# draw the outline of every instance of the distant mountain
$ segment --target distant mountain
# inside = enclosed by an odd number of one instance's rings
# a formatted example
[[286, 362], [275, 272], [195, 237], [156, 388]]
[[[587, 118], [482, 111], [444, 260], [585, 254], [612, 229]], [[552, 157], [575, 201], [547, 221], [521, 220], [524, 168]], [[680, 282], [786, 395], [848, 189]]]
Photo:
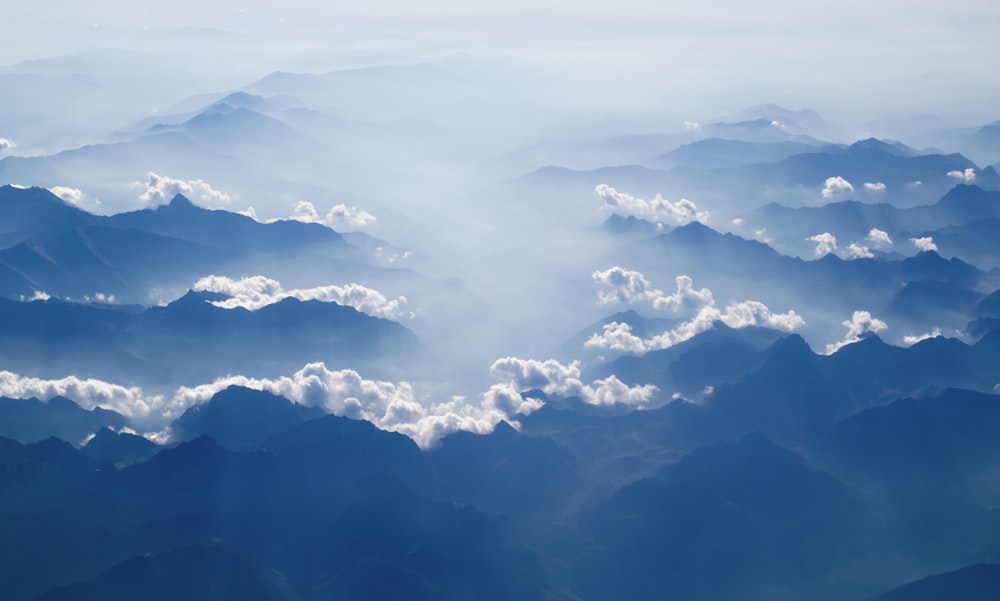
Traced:
[[178, 599], [198, 601], [282, 601], [286, 598], [268, 580], [268, 576], [237, 555], [219, 548], [198, 546], [174, 550], [154, 555], [135, 556], [102, 572], [95, 580], [52, 589], [35, 598], [35, 601], [124, 601], [140, 598], [152, 601], [172, 601]]
[[103, 426], [81, 449], [83, 453], [95, 461], [108, 462], [120, 467], [146, 461], [162, 449], [159, 445], [141, 436], [124, 432], [115, 432]]
[[26, 399], [0, 398], [0, 436], [13, 439], [23, 444], [33, 443], [55, 437], [80, 446], [88, 436], [103, 428], [119, 429], [130, 425], [129, 419], [111, 410], [96, 408], [87, 411], [68, 398], [57, 396], [44, 403], [35, 398]]
[[862, 541], [874, 524], [860, 498], [837, 479], [810, 466], [798, 455], [774, 445], [761, 434], [750, 435], [736, 443], [698, 449], [652, 478], [640, 480], [619, 490], [593, 512], [580, 517], [578, 527], [588, 533], [572, 563], [572, 577], [579, 596], [589, 599], [655, 598], [665, 590], [678, 597], [711, 599], [738, 598], [747, 600], [806, 597], [817, 599], [838, 599], [849, 587], [841, 568], [868, 554]]
[[340, 234], [323, 225], [290, 220], [262, 223], [241, 214], [198, 207], [179, 194], [166, 205], [105, 217], [93, 215], [69, 206], [46, 189], [21, 189], [7, 186], [0, 188], [0, 217], [5, 218], [6, 232], [0, 234], [10, 245], [0, 251], [0, 294], [14, 299], [43, 291], [53, 296], [83, 300], [99, 293], [122, 302], [148, 303], [165, 290], [184, 289], [203, 276], [211, 275], [298, 271], [304, 262], [317, 262], [316, 276], [346, 278], [390, 280], [405, 283], [417, 278], [412, 272], [373, 265], [375, 256], [346, 241]]
[[0, 354], [7, 368], [29, 376], [62, 377], [69, 373], [85, 373], [108, 381], [173, 385], [179, 382], [205, 382], [230, 374], [247, 373], [259, 376], [288, 375], [310, 362], [325, 361], [331, 369], [352, 367], [376, 374], [395, 369], [403, 369], [427, 349], [412, 332], [395, 322], [363, 314], [350, 307], [319, 301], [300, 301], [291, 297], [251, 312], [243, 308], [225, 309], [210, 304], [217, 296], [205, 293], [191, 293], [165, 306], [140, 310], [130, 307], [80, 305], [57, 300], [20, 302], [0, 298], [3, 317], [0, 321]]
[[905, 585], [886, 593], [873, 597], [869, 601], [936, 601], [942, 599], [959, 599], [963, 601], [992, 601], [1000, 587], [1000, 565], [992, 564], [978, 564], [949, 572], [928, 577]]
[[[160, 585], [166, 587], [143, 596], [173, 593], [192, 598], [229, 598], [229, 594], [282, 599], [380, 599], [385, 597], [445, 600], [469, 599], [541, 599], [548, 580], [539, 560], [501, 519], [491, 518], [472, 507], [427, 499], [395, 477], [427, 490], [431, 484], [422, 453], [407, 437], [377, 430], [370, 424], [329, 416], [302, 425], [248, 453], [231, 452], [204, 437], [161, 452], [149, 460], [118, 470], [96, 463], [67, 444], [53, 440], [26, 446], [0, 438], [0, 508], [7, 517], [0, 529], [0, 555], [9, 569], [0, 571], [0, 588], [10, 600], [84, 598], [94, 595], [129, 593]], [[50, 544], [56, 532], [65, 555], [52, 556]]]
[[232, 449], [251, 448], [280, 433], [304, 422], [324, 415], [323, 410], [317, 407], [305, 407], [269, 393], [236, 386], [232, 386], [215, 394], [207, 403], [189, 408], [169, 426], [173, 438], [179, 441], [191, 440], [205, 435], [210, 436], [224, 446]]
[[675, 149], [656, 158], [654, 164], [665, 167], [680, 165], [704, 168], [720, 168], [780, 161], [792, 155], [816, 151], [817, 145], [794, 141], [768, 142], [754, 142], [717, 138], [707, 138], [679, 146]]
[[[747, 290], [753, 290], [752, 298], [779, 312], [791, 309], [805, 317], [807, 335], [815, 318], [827, 314], [848, 316], [862, 307], [904, 328], [962, 328], [967, 320], [964, 315], [943, 315], [938, 323], [927, 324], [919, 317], [921, 308], [910, 303], [905, 314], [894, 312], [893, 301], [905, 284], [919, 280], [934, 280], [954, 289], [956, 294], [976, 288], [987, 277], [974, 267], [958, 259], [945, 259], [931, 250], [900, 260], [871, 259], [843, 260], [831, 254], [820, 259], [807, 261], [783, 255], [764, 243], [718, 232], [696, 221], [654, 238], [628, 243], [609, 252], [602, 259], [603, 263], [640, 271], [651, 281], [661, 286], [682, 274], [692, 276], [696, 287], [709, 287], [717, 299], [747, 299]], [[910, 299], [918, 304], [928, 299], [914, 294]], [[925, 311], [930, 311], [940, 303], [934, 300]]]

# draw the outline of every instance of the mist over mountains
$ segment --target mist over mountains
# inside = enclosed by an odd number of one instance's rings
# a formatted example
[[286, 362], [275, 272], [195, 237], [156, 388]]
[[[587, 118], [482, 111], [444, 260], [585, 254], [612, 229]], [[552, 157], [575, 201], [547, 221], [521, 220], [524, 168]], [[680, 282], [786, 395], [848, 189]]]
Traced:
[[[482, 599], [909, 600], [994, 598], [1000, 560], [1000, 175], [992, 56], [994, 10], [913, 11], [878, 38], [915, 54], [892, 68], [867, 19], [850, 6], [852, 44], [830, 42], [791, 5], [760, 28], [779, 37], [716, 55], [760, 16], [733, 5], [728, 12], [628, 7], [531, 7], [535, 20], [497, 8], [351, 9], [333, 21], [327, 7], [249, 7], [237, 18], [205, 5], [199, 25], [149, 7], [160, 21], [101, 10], [103, 25], [67, 6], [45, 31], [75, 30], [40, 56], [7, 24], [0, 33], [22, 42], [0, 61], [0, 392], [0, 597], [17, 601], [79, 599]], [[934, 27], [941, 57], [902, 35]], [[964, 15], [962, 37], [944, 26]], [[395, 13], [412, 16], [404, 29], [390, 23]], [[793, 69], [793, 54], [816, 64]]]

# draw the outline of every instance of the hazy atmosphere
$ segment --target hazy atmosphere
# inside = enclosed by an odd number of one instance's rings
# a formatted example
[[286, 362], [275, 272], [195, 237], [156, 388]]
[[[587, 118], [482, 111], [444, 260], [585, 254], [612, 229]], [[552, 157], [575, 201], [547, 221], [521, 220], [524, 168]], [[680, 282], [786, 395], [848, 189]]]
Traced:
[[[0, 32], [0, 512], [8, 518], [0, 551], [0, 597], [19, 600], [116, 599], [162, 590], [162, 599], [752, 599], [924, 600], [928, 590], [1000, 591], [1000, 403], [1000, 7], [986, 2], [696, 4], [528, 2], [333, 3], [41, 2], [5, 7]], [[56, 529], [67, 553], [51, 553]], [[85, 520], [79, 506], [101, 506]]]

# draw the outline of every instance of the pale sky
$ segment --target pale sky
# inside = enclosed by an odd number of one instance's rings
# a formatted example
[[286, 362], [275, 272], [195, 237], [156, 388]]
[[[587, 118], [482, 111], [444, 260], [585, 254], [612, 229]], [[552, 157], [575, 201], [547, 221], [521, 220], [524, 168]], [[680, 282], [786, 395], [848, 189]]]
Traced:
[[[400, 0], [373, 2], [312, 2], [192, 1], [151, 2], [38, 0], [7, 5], [0, 27], [0, 65], [103, 47], [123, 47], [153, 51], [197, 53], [202, 43], [208, 52], [233, 51], [257, 61], [263, 71], [280, 67], [289, 70], [338, 66], [334, 56], [424, 57], [459, 51], [519, 61], [588, 85], [619, 87], [621, 94], [656, 102], [681, 94], [745, 93], [750, 96], [772, 90], [808, 98], [853, 99], [859, 104], [877, 104], [898, 99], [918, 107], [921, 95], [953, 98], [957, 94], [987, 113], [1000, 81], [1000, 3], [990, 0], [879, 2], [852, 0], [833, 2], [771, 1], [752, 4], [734, 1], [669, 3], [628, 0], [593, 2], [507, 0], [503, 2], [436, 0], [417, 4]], [[180, 28], [205, 28], [240, 34], [228, 37], [176, 32]]]

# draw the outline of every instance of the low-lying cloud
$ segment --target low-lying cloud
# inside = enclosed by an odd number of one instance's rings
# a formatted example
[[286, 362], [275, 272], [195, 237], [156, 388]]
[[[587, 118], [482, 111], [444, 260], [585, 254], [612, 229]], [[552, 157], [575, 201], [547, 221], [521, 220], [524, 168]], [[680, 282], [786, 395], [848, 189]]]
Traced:
[[604, 325], [601, 333], [594, 333], [584, 344], [585, 348], [602, 348], [632, 354], [643, 354], [650, 351], [668, 348], [713, 328], [715, 323], [720, 322], [732, 328], [741, 328], [751, 326], [770, 328], [791, 332], [805, 325], [804, 320], [793, 311], [774, 313], [762, 302], [751, 300], [731, 303], [721, 310], [717, 307], [711, 290], [704, 288], [695, 291], [692, 279], [686, 275], [676, 276], [677, 291], [669, 296], [652, 287], [641, 272], [626, 270], [617, 266], [605, 271], [594, 272], [593, 279], [599, 286], [598, 297], [601, 302], [646, 302], [655, 309], [677, 312], [688, 309], [695, 310], [694, 318], [647, 340], [636, 336], [628, 324], [615, 322]]
[[[182, 180], [160, 175], [154, 172], [149, 172], [145, 191], [138, 197], [143, 203], [156, 205], [166, 203], [179, 193], [199, 205], [209, 208], [220, 208], [229, 206], [232, 200], [229, 195], [214, 188], [203, 180]], [[138, 186], [144, 185], [137, 182]]]
[[887, 248], [893, 246], [893, 241], [887, 232], [876, 228], [872, 228], [865, 239], [867, 241], [877, 248]]
[[938, 246], [933, 242], [933, 237], [927, 236], [929, 237], [918, 237], [910, 238], [909, 240], [920, 252], [938, 251]]
[[542, 361], [512, 357], [506, 357], [495, 361], [490, 367], [491, 374], [503, 381], [503, 385], [508, 390], [523, 391], [537, 389], [549, 395], [558, 395], [564, 397], [578, 397], [589, 404], [602, 405], [624, 404], [635, 406], [645, 406], [653, 400], [658, 389], [654, 385], [628, 386], [613, 375], [601, 380], [596, 380], [589, 384], [582, 383], [579, 361], [575, 361], [567, 365], [553, 359]]
[[315, 300], [335, 303], [353, 308], [369, 315], [395, 320], [413, 318], [414, 314], [403, 307], [407, 302], [406, 297], [400, 296], [394, 299], [389, 299], [379, 291], [359, 284], [353, 283], [342, 286], [330, 285], [304, 289], [284, 290], [279, 281], [260, 275], [242, 278], [238, 280], [223, 276], [212, 275], [199, 279], [193, 286], [192, 290], [213, 292], [226, 295], [231, 298], [211, 302], [216, 306], [227, 309], [241, 307], [248, 310], [256, 310], [287, 298], [296, 298], [302, 301]]
[[823, 198], [830, 199], [840, 195], [855, 191], [853, 185], [847, 180], [840, 176], [834, 176], [826, 179], [821, 193]]
[[832, 234], [828, 232], [824, 232], [806, 238], [806, 240], [816, 243], [814, 254], [816, 258], [820, 258], [828, 254], [836, 254], [838, 249], [837, 244], [837, 238]]
[[321, 216], [315, 207], [311, 202], [303, 200], [296, 203], [291, 219], [311, 223], [319, 223], [338, 231], [345, 230], [354, 230], [361, 229], [370, 225], [376, 221], [375, 217], [369, 213], [356, 207], [348, 207], [344, 204], [335, 205], [327, 212], [325, 216]]
[[603, 201], [605, 209], [623, 216], [631, 216], [653, 222], [662, 223], [679, 226], [686, 225], [692, 222], [708, 223], [709, 215], [708, 211], [699, 211], [695, 203], [687, 199], [681, 199], [677, 201], [666, 200], [658, 193], [653, 200], [647, 200], [624, 193], [619, 192], [614, 188], [606, 184], [600, 184], [594, 188]]
[[886, 190], [886, 184], [882, 182], [865, 182], [863, 185], [867, 190], [875, 192], [882, 192]]
[[17, 145], [12, 141], [5, 138], [0, 138], [0, 153], [14, 148]]
[[967, 168], [963, 171], [955, 170], [947, 172], [947, 176], [967, 184], [973, 184], [976, 180], [976, 170], [973, 168]]
[[616, 266], [604, 271], [596, 271], [592, 273], [592, 280], [599, 285], [598, 298], [602, 304], [623, 303], [649, 303], [655, 310], [678, 312], [685, 309], [697, 309], [706, 304], [714, 304], [714, 299], [710, 290], [706, 288], [695, 290], [693, 286], [693, 280], [687, 275], [676, 276], [677, 291], [669, 295], [651, 285], [642, 273]]
[[842, 340], [826, 345], [826, 354], [831, 354], [835, 353], [845, 346], [858, 342], [866, 335], [880, 332], [888, 329], [888, 325], [883, 321], [872, 316], [869, 311], [861, 310], [856, 310], [852, 315], [851, 319], [843, 321], [842, 324], [849, 329]]

